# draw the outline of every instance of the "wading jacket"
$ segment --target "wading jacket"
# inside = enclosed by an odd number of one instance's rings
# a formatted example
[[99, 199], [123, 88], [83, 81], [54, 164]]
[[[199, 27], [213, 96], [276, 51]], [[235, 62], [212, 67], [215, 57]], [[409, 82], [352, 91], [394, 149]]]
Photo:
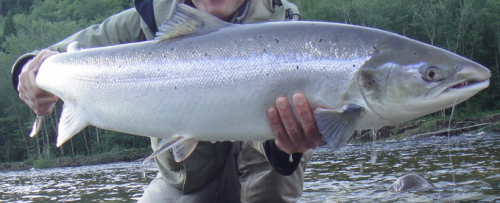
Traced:
[[[82, 48], [98, 47], [142, 41], [154, 39], [158, 27], [171, 16], [175, 8], [176, 0], [135, 0], [135, 7], [109, 17], [100, 24], [90, 26], [51, 46], [46, 49], [64, 53], [68, 44], [77, 40]], [[179, 163], [174, 160], [171, 153], [163, 153], [155, 158], [159, 170], [169, 183], [180, 190], [185, 194], [193, 191], [201, 187], [214, 178], [215, 171], [221, 170], [233, 144], [229, 142], [219, 142], [214, 144], [200, 141], [194, 152], [185, 160]], [[243, 24], [270, 21], [299, 20], [299, 13], [297, 7], [285, 0], [247, 0], [230, 22]], [[299, 164], [302, 154], [294, 154], [294, 162], [290, 164], [288, 155], [278, 149], [273, 141], [263, 142], [253, 142], [252, 146], [265, 155], [277, 173], [284, 175], [289, 175], [293, 173]], [[25, 63], [36, 56], [41, 51], [35, 51], [24, 55], [17, 59], [12, 68], [12, 82], [15, 89], [17, 89], [19, 75]], [[153, 151], [158, 148], [159, 138], [151, 138]], [[192, 6], [191, 0], [186, 0], [181, 2]]]

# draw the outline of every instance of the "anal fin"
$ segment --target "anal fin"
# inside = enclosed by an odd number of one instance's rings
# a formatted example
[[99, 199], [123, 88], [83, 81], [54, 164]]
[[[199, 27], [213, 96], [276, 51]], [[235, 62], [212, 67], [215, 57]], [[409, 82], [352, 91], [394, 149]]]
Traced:
[[316, 109], [314, 112], [314, 116], [316, 120], [319, 131], [323, 136], [324, 141], [334, 150], [338, 149], [346, 144], [354, 132], [357, 121], [361, 114], [363, 108], [359, 106], [350, 104], [345, 106], [341, 110], [323, 109]]
[[88, 125], [88, 123], [83, 121], [77, 117], [72, 106], [71, 106], [64, 104], [58, 128], [57, 147], [61, 146], [63, 144], [70, 139]]
[[180, 162], [184, 160], [189, 157], [189, 155], [193, 152], [196, 147], [198, 143], [198, 141], [194, 139], [190, 138], [189, 138], [176, 145], [173, 147], [173, 151], [174, 159], [178, 162]]
[[162, 153], [170, 149], [174, 150], [173, 151], [174, 159], [178, 162], [182, 161], [188, 157], [192, 152], [195, 148], [198, 142], [198, 141], [192, 138], [179, 136], [174, 136], [170, 138], [163, 140], [159, 143], [158, 142], [158, 147], [156, 151], [154, 152], [143, 161], [143, 165], [144, 164], [156, 157], [157, 155]]

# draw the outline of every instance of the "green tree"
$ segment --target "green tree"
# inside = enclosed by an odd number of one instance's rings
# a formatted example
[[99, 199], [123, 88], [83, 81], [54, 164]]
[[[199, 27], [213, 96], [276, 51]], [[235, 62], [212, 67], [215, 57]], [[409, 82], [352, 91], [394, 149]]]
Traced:
[[8, 37], [12, 35], [17, 35], [16, 27], [14, 22], [13, 17], [11, 12], [9, 12], [4, 21], [3, 28], [3, 33], [0, 39], [0, 44], [2, 44], [6, 37]]

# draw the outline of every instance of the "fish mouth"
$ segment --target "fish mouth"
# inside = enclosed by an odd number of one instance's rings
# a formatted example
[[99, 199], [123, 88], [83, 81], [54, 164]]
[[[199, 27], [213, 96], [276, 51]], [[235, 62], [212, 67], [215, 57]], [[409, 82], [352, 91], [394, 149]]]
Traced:
[[442, 85], [441, 88], [437, 87], [430, 91], [424, 98], [425, 99], [434, 99], [444, 94], [446, 95], [451, 94], [462, 95], [467, 92], [475, 94], [476, 93], [483, 89], [487, 88], [489, 85], [490, 81], [489, 79], [481, 80], [471, 79], [469, 80], [461, 80], [446, 86]]
[[478, 88], [483, 89], [489, 86], [489, 84], [490, 80], [488, 79], [484, 80], [467, 80], [459, 82], [456, 83], [451, 85], [446, 89], [442, 92], [445, 92], [451, 90], [459, 90], [468, 88], [472, 88], [474, 89]]

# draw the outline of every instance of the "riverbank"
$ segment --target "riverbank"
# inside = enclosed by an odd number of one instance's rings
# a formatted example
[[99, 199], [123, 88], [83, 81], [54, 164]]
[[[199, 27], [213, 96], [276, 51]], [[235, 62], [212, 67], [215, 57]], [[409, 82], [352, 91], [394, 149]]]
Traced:
[[0, 171], [11, 171], [28, 170], [33, 168], [40, 169], [47, 168], [68, 167], [72, 167], [88, 165], [94, 165], [110, 163], [117, 162], [124, 162], [135, 161], [139, 159], [142, 159], [150, 155], [152, 151], [137, 149], [115, 149], [115, 150], [108, 152], [100, 154], [88, 156], [62, 157], [53, 158], [47, 159], [38, 159], [34, 161], [17, 162], [9, 163], [4, 163], [0, 164]]

